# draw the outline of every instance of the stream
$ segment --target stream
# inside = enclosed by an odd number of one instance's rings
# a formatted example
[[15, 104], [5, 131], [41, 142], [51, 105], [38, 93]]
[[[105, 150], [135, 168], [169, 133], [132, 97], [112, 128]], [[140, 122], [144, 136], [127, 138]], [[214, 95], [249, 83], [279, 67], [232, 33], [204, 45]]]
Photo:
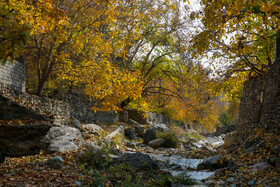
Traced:
[[170, 172], [173, 176], [176, 176], [182, 173], [188, 172], [187, 173], [190, 177], [191, 178], [200, 181], [212, 176], [213, 176], [214, 172], [204, 171], [190, 171], [187, 169], [196, 169], [198, 165], [199, 164], [204, 160], [202, 159], [189, 159], [179, 156], [170, 156], [162, 154], [158, 154], [148, 153], [149, 156], [162, 166], [164, 165], [165, 170]]
[[[150, 157], [158, 163], [164, 170], [168, 171], [174, 176], [176, 176], [182, 173], [187, 173], [190, 177], [191, 178], [200, 181], [204, 180], [214, 175], [214, 171], [203, 171], [205, 170], [198, 171], [194, 171], [197, 167], [203, 160], [204, 159], [190, 159], [175, 155], [176, 156], [171, 156], [168, 154], [163, 154], [147, 153]], [[210, 145], [213, 147], [212, 150], [215, 151], [215, 148], [221, 145], [223, 145], [224, 141], [223, 140], [223, 136], [218, 136], [220, 137], [206, 137], [204, 140], [194, 143], [198, 149], [204, 147], [202, 146], [206, 146]]]

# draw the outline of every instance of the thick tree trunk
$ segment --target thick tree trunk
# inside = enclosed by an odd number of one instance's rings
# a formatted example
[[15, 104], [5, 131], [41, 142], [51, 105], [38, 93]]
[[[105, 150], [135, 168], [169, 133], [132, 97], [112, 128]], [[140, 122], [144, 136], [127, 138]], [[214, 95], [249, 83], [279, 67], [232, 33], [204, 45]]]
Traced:
[[277, 32], [276, 39], [276, 44], [275, 49], [276, 47], [276, 59], [275, 60], [276, 62], [280, 62], [280, 28]]

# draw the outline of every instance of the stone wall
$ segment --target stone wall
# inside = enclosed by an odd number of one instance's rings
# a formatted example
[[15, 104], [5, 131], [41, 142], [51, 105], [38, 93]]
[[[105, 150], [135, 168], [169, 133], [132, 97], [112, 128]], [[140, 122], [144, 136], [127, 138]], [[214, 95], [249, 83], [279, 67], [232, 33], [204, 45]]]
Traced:
[[240, 107], [238, 123], [242, 129], [251, 129], [255, 127], [260, 127], [258, 126], [264, 127], [268, 130], [271, 130], [280, 132], [280, 71], [280, 62], [278, 61], [273, 64], [271, 69], [264, 75], [245, 82]]
[[52, 99], [45, 97], [39, 97], [34, 95], [30, 95], [25, 93], [17, 92], [16, 90], [8, 89], [4, 89], [0, 90], [0, 94], [4, 95], [12, 100], [16, 101], [23, 106], [32, 110], [35, 112], [44, 116], [55, 122], [66, 125], [69, 125], [71, 116], [70, 113], [70, 106], [68, 103], [61, 101]]
[[[19, 62], [15, 60], [14, 60], [13, 64], [9, 61], [6, 62], [4, 66], [0, 65], [0, 87], [10, 88], [16, 90], [20, 92], [25, 92], [25, 67], [24, 62]], [[1, 64], [1, 60], [0, 62]]]

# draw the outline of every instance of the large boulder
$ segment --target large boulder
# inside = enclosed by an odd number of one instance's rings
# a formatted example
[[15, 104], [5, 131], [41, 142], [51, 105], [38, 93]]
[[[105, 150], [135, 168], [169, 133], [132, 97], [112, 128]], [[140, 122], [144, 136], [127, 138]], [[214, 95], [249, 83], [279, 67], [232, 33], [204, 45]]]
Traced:
[[200, 170], [207, 169], [214, 170], [227, 167], [233, 167], [235, 166], [234, 162], [228, 159], [223, 158], [219, 155], [215, 155], [217, 156], [209, 157], [205, 159], [199, 164], [197, 168]]
[[148, 171], [155, 170], [159, 169], [159, 168], [155, 161], [152, 160], [148, 155], [138, 152], [136, 153], [126, 153], [118, 158], [117, 158], [113, 160], [109, 163], [109, 166], [123, 164], [125, 164], [129, 167], [133, 168], [137, 171]]
[[49, 143], [45, 138], [46, 135], [51, 127], [51, 125], [49, 124], [43, 123], [39, 123], [37, 124], [28, 125], [8, 124], [1, 124], [0, 127], [0, 149], [3, 155], [4, 156], [13, 157], [17, 157], [21, 156], [38, 154], [39, 153], [41, 149], [43, 149], [49, 145]]
[[72, 127], [66, 126], [60, 125], [62, 126], [53, 127], [50, 129], [47, 135], [48, 138], [52, 140], [53, 139], [55, 139], [63, 137], [66, 139], [72, 140], [77, 139], [81, 139], [82, 137], [81, 132], [77, 129]]
[[143, 143], [146, 144], [147, 144], [151, 141], [155, 139], [156, 139], [156, 131], [152, 128], [150, 128], [144, 133], [143, 138]]
[[69, 151], [75, 150], [78, 149], [78, 146], [73, 142], [69, 140], [57, 139], [59, 140], [52, 140], [49, 147], [45, 150], [45, 153], [51, 153], [58, 152], [63, 153]]
[[72, 127], [66, 126], [58, 126], [56, 127], [52, 127], [46, 137], [50, 140], [50, 144], [48, 148], [46, 149], [45, 150], [46, 153], [63, 152], [70, 151], [78, 149], [78, 146], [72, 141], [78, 139], [82, 139], [82, 137], [81, 132], [77, 129]]

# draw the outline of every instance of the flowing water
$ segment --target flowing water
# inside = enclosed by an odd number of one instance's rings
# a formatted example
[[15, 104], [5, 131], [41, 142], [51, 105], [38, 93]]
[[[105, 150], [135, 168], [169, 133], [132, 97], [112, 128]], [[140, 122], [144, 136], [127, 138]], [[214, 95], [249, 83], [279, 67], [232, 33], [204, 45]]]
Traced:
[[176, 176], [182, 173], [186, 173], [193, 179], [198, 180], [200, 181], [212, 176], [214, 173], [215, 172], [201, 171], [190, 171], [187, 169], [196, 169], [198, 165], [199, 164], [204, 160], [202, 159], [189, 159], [179, 156], [170, 156], [162, 154], [155, 154], [149, 153], [148, 155], [159, 163], [166, 166], [166, 169], [164, 170], [170, 171], [173, 176]]

